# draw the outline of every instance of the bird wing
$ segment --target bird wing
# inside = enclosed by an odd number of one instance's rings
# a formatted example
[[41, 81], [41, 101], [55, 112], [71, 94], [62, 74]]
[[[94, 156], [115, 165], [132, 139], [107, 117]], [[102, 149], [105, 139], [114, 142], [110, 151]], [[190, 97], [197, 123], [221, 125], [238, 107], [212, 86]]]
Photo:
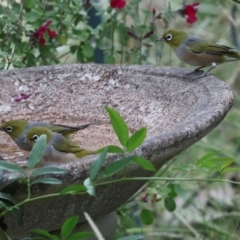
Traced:
[[52, 146], [57, 150], [61, 152], [70, 153], [75, 153], [81, 151], [81, 149], [78, 145], [71, 141], [65, 138], [61, 135], [52, 133], [53, 135]]
[[199, 54], [203, 53], [207, 54], [224, 55], [230, 56], [232, 57], [239, 58], [240, 54], [240, 52], [237, 50], [233, 48], [219, 44], [207, 41], [191, 36], [187, 41], [186, 44], [188, 46], [189, 50], [193, 52], [194, 53]]

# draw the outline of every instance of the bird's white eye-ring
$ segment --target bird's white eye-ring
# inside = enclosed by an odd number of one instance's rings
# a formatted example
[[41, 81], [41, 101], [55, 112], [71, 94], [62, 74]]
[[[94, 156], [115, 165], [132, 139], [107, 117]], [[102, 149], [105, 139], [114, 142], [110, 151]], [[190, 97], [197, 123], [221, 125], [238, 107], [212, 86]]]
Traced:
[[167, 34], [165, 38], [166, 38], [167, 42], [168, 41], [172, 40], [172, 35], [171, 34]]
[[11, 126], [7, 126], [6, 128], [7, 132], [11, 133], [13, 129], [13, 127]]
[[36, 142], [39, 137], [38, 135], [34, 135], [32, 138], [32, 140]]

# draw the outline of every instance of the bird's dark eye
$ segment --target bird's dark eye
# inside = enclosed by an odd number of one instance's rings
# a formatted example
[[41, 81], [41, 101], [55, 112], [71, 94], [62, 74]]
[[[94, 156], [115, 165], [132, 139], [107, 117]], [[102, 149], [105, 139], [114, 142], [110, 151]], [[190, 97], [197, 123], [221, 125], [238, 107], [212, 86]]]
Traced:
[[171, 34], [167, 34], [165, 38], [169, 41], [172, 40], [172, 35]]
[[11, 133], [13, 129], [13, 127], [11, 126], [7, 126], [6, 128], [7, 132]]
[[36, 142], [39, 137], [38, 135], [34, 135], [32, 138], [32, 140]]

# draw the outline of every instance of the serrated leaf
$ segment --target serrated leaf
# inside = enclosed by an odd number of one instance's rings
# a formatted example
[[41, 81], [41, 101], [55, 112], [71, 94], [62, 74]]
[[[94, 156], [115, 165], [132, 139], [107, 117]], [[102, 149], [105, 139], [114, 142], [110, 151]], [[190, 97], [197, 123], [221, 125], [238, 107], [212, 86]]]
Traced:
[[62, 181], [58, 179], [49, 177], [44, 177], [46, 178], [39, 178], [34, 180], [31, 184], [31, 185], [39, 183], [50, 184], [62, 184]]
[[[123, 149], [117, 146], [113, 145], [109, 145], [107, 146], [108, 148], [108, 153], [124, 153]], [[97, 151], [100, 153], [106, 148], [102, 148]]]
[[97, 176], [102, 166], [106, 159], [106, 156], [108, 151], [108, 147], [106, 147], [101, 153], [98, 157], [93, 163], [90, 169], [90, 181], [93, 183]]
[[73, 216], [69, 218], [63, 223], [63, 224], [61, 228], [61, 236], [64, 240], [66, 238], [71, 234], [75, 227], [78, 222], [78, 218], [80, 217], [76, 216]]
[[80, 184], [75, 184], [77, 185], [71, 185], [65, 188], [60, 191], [60, 194], [67, 194], [72, 193], [72, 194], [80, 192], [85, 192], [87, 190], [86, 187]]
[[119, 140], [119, 142], [123, 145], [121, 146], [126, 146], [127, 142], [129, 138], [129, 133], [128, 128], [125, 122], [118, 112], [110, 108], [106, 108], [106, 110], [108, 113], [110, 118], [111, 124]]
[[26, 174], [23, 168], [20, 167], [15, 164], [10, 163], [5, 161], [0, 161], [0, 169], [9, 171], [10, 172], [16, 171], [17, 172], [21, 173], [25, 175]]
[[56, 167], [51, 167], [51, 166], [49, 167], [45, 167], [39, 168], [33, 171], [31, 175], [34, 176], [36, 176], [44, 174], [64, 174], [68, 172], [68, 170], [66, 169], [64, 169]]
[[69, 237], [67, 240], [80, 240], [89, 239], [89, 238], [94, 236], [94, 234], [90, 232], [79, 232]]
[[127, 151], [130, 152], [134, 150], [142, 144], [146, 137], [147, 131], [148, 130], [145, 127], [138, 130], [133, 134], [132, 135], [128, 140], [126, 146]]
[[54, 240], [59, 240], [58, 237], [51, 234], [44, 230], [38, 229], [33, 229], [28, 232], [31, 233], [46, 237], [49, 239]]
[[153, 223], [154, 217], [153, 211], [152, 211], [148, 209], [142, 209], [141, 213], [140, 214], [141, 221], [146, 225], [149, 225]]
[[106, 177], [111, 176], [117, 173], [127, 166], [133, 159], [135, 157], [132, 156], [118, 160], [114, 162], [113, 162], [107, 166], [106, 167], [104, 170], [104, 176]]
[[90, 179], [91, 178], [88, 178], [84, 180], [84, 186], [86, 187], [87, 191], [89, 194], [90, 195], [96, 197], [96, 193], [95, 188], [93, 184]]
[[170, 212], [173, 212], [176, 208], [176, 204], [173, 198], [165, 198], [164, 201], [165, 208]]
[[39, 163], [43, 156], [46, 144], [46, 135], [44, 134], [38, 138], [31, 151], [28, 160], [28, 169], [32, 169]]
[[156, 169], [154, 165], [148, 160], [142, 157], [136, 156], [134, 156], [133, 161], [134, 162], [138, 164], [144, 169], [150, 171], [156, 171]]

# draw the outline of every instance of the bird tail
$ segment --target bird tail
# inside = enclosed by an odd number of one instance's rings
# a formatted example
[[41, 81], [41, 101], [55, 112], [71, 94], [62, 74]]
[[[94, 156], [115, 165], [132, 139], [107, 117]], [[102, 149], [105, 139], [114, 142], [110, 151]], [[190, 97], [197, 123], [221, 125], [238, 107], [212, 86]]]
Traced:
[[236, 49], [231, 48], [230, 50], [229, 48], [229, 51], [225, 53], [226, 60], [229, 61], [235, 61], [240, 60], [240, 51], [239, 51]]
[[63, 135], [64, 137], [69, 139], [71, 135], [75, 133], [80, 130], [84, 129], [92, 125], [99, 125], [102, 123], [95, 121], [97, 122], [93, 122], [86, 124], [74, 127], [62, 125], [57, 125], [61, 127], [57, 132]]

